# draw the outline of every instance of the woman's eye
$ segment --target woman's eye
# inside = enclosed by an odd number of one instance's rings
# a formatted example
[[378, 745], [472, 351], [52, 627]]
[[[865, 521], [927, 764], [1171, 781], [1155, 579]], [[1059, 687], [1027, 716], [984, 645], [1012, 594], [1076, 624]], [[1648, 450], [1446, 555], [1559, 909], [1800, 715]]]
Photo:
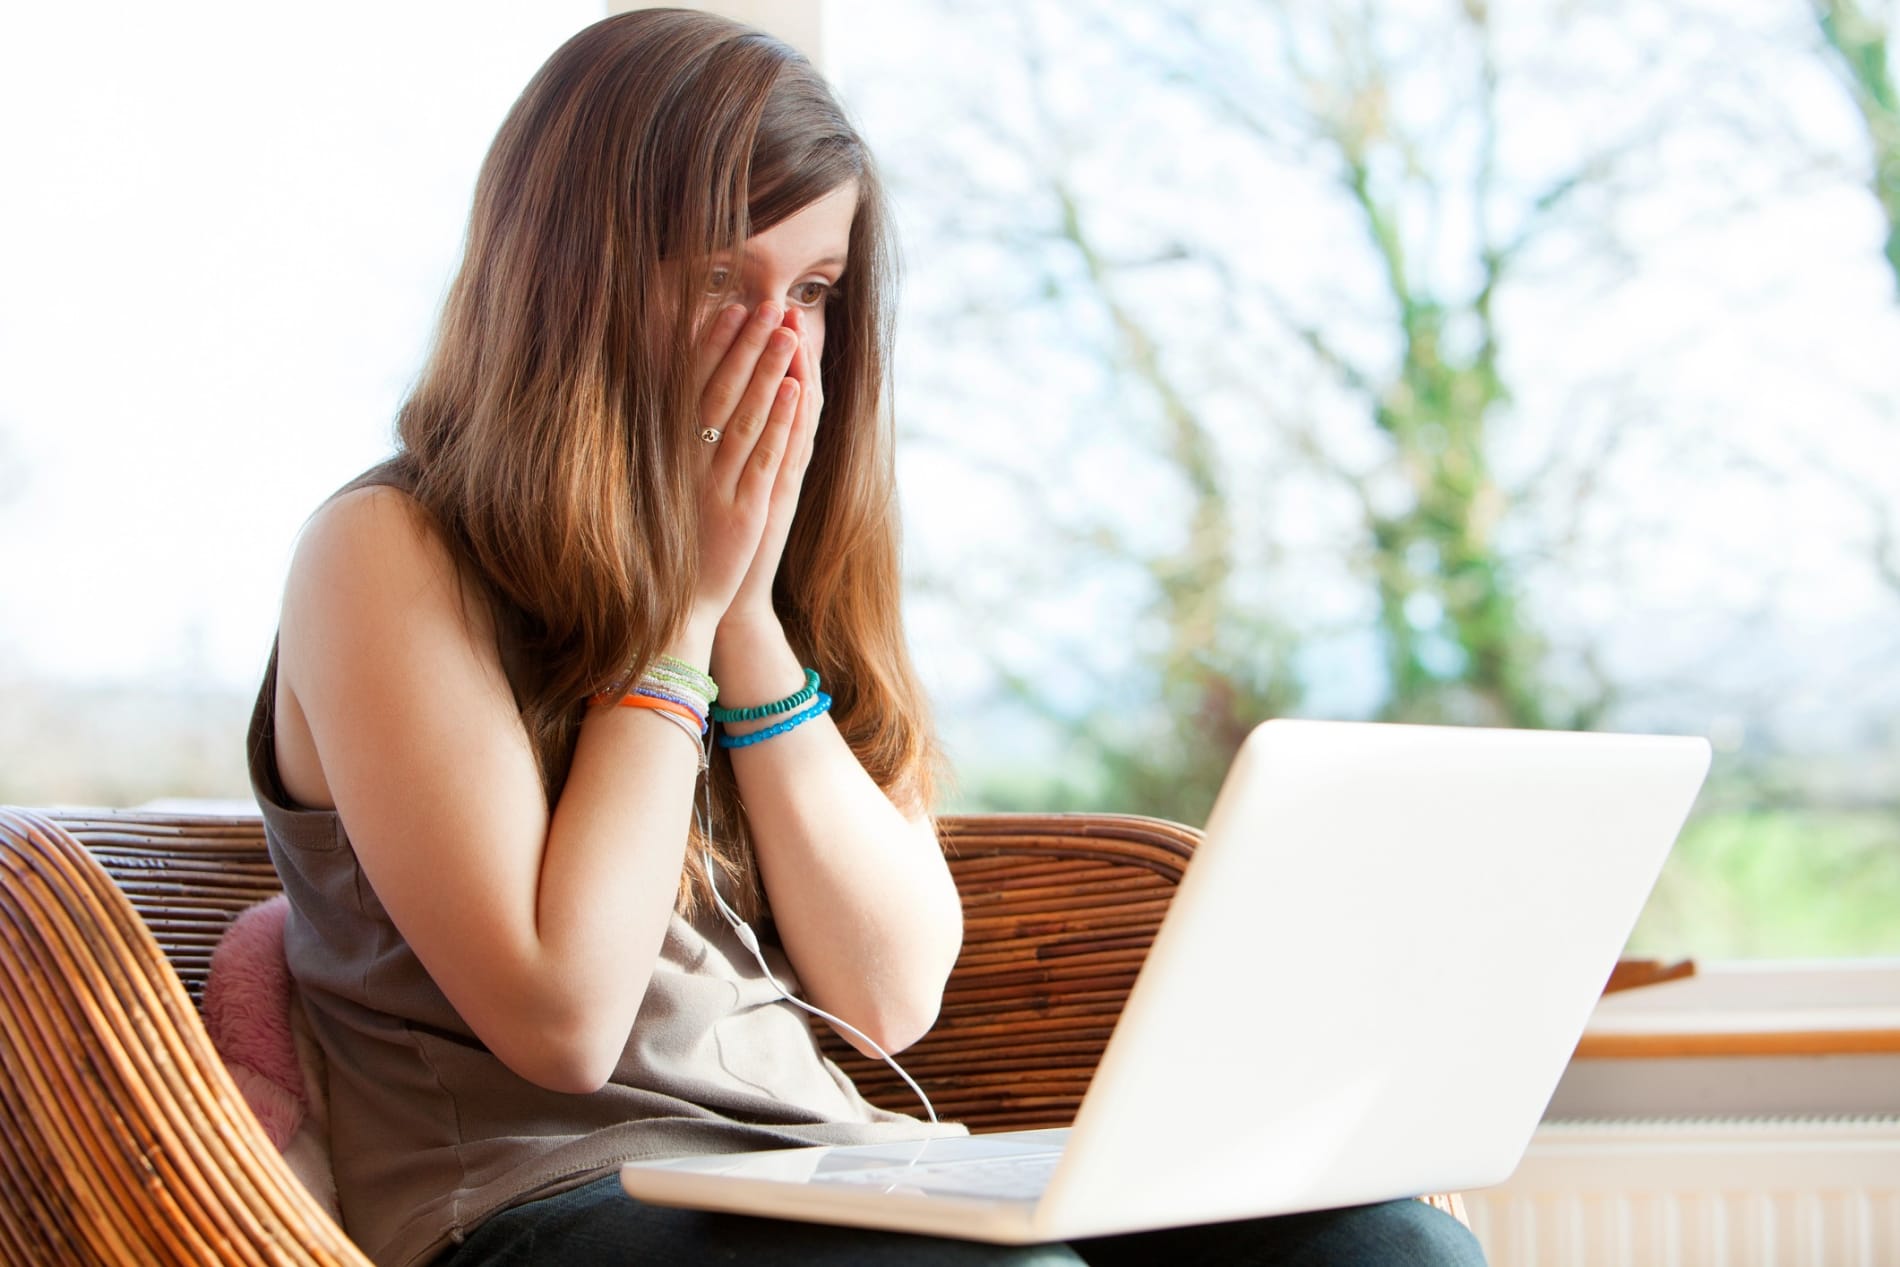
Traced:
[[808, 281], [799, 284], [792, 289], [792, 300], [801, 306], [812, 307], [824, 301], [832, 288], [829, 283], [821, 281]]
[[725, 292], [731, 285], [731, 273], [729, 269], [723, 268], [715, 268], [710, 270], [707, 276], [705, 289], [710, 294], [717, 294]]

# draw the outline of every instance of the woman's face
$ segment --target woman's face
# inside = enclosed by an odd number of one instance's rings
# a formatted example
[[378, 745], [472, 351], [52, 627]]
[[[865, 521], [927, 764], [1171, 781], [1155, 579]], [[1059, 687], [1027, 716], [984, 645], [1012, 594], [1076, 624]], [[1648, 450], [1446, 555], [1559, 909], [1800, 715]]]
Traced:
[[823, 350], [827, 301], [846, 269], [849, 240], [858, 197], [858, 186], [855, 181], [844, 184], [780, 222], [748, 239], [742, 257], [714, 256], [708, 281], [709, 295], [701, 325], [726, 304], [739, 303], [752, 310], [769, 301], [784, 310], [798, 310], [800, 327], [814, 364]]

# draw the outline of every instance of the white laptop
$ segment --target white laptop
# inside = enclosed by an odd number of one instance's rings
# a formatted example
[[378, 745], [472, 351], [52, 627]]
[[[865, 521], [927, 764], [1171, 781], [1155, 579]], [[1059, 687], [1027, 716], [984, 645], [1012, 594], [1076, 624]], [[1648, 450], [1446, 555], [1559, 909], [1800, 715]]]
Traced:
[[1255, 729], [1238, 754], [1072, 1127], [872, 1146], [805, 1148], [627, 1164], [624, 1188], [647, 1202], [1010, 1243], [1050, 1241], [1317, 1209], [1496, 1184], [1515, 1169], [1705, 777], [1710, 751], [1702, 739], [1274, 720]]

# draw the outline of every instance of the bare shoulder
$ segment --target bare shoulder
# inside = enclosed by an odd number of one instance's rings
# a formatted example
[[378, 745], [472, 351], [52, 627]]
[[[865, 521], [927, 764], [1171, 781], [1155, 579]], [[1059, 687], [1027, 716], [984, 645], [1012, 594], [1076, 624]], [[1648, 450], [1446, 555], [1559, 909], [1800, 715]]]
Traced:
[[401, 730], [420, 715], [412, 693], [432, 689], [457, 697], [507, 695], [484, 604], [471, 601], [447, 544], [431, 517], [409, 495], [390, 487], [364, 487], [341, 495], [318, 509], [299, 538], [285, 589], [278, 633], [276, 747], [279, 775], [292, 798], [311, 808], [337, 805], [339, 772], [360, 753], [399, 754], [413, 739]]
[[354, 489], [329, 501], [312, 517], [301, 535], [291, 565], [280, 623], [280, 646], [284, 664], [296, 681], [300, 665], [346, 641], [358, 652], [387, 663], [407, 652], [425, 660], [442, 652], [450, 642], [478, 661], [494, 662], [494, 628], [488, 604], [480, 599], [433, 517], [407, 493], [384, 485]]
[[291, 570], [291, 585], [364, 572], [395, 578], [407, 575], [413, 580], [452, 579], [455, 570], [447, 545], [431, 517], [411, 496], [391, 486], [372, 486], [355, 489], [330, 500], [314, 514], [300, 535]]
[[349, 491], [325, 504], [309, 521], [299, 539], [291, 565], [281, 620], [286, 630], [309, 623], [324, 625], [357, 611], [398, 619], [416, 633], [422, 623], [435, 624], [439, 633], [456, 627], [481, 643], [494, 634], [485, 603], [476, 601], [437, 522], [416, 500], [397, 488], [373, 486]]

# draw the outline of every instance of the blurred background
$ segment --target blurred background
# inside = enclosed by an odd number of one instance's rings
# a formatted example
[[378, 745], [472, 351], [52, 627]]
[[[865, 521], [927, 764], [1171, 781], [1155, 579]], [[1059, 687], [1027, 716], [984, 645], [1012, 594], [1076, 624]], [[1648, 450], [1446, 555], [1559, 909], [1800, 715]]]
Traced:
[[[1088, 4], [828, 0], [821, 56], [881, 159], [899, 211], [906, 269], [896, 388], [914, 639], [955, 772], [948, 808], [1122, 809], [1199, 823], [1245, 731], [1271, 715], [1706, 734], [1718, 750], [1711, 780], [1637, 932], [1633, 953], [1767, 959], [1900, 956], [1900, 116], [1892, 0], [1432, 0]], [[160, 6], [110, 2], [8, 11], [0, 70], [0, 802], [128, 805], [160, 797], [248, 799], [241, 740], [295, 533], [327, 493], [385, 454], [457, 257], [477, 165], [511, 100], [554, 46], [604, 11], [600, 0], [343, 0], [311, 8], [202, 0]]]

